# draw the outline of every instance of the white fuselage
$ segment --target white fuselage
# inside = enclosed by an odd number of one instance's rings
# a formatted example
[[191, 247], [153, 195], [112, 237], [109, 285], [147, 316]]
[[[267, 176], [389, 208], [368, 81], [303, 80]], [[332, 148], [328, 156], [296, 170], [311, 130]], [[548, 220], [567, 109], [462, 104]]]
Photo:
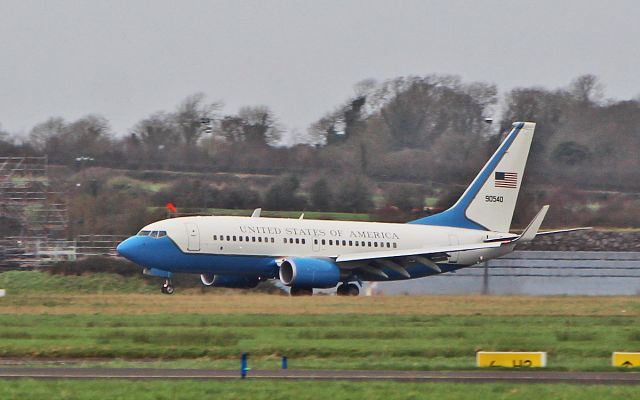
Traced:
[[[297, 256], [302, 257], [319, 257], [334, 258], [341, 255], [357, 253], [416, 249], [428, 247], [481, 243], [486, 240], [504, 235], [504, 233], [492, 232], [470, 229], [435, 226], [390, 223], [269, 218], [236, 217], [227, 216], [198, 216], [176, 218], [159, 221], [146, 226], [142, 231], [166, 231], [168, 237], [174, 241], [181, 251], [187, 254], [236, 255], [279, 257]], [[450, 254], [448, 262], [467, 265], [505, 254], [505, 249], [484, 249]]]

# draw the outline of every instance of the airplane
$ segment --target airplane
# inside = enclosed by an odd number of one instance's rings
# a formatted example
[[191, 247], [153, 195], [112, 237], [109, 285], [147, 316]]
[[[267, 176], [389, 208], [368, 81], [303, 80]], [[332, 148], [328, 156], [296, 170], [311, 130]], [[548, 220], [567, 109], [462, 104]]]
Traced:
[[255, 288], [261, 281], [276, 279], [289, 288], [292, 296], [312, 295], [314, 289], [337, 288], [337, 295], [358, 295], [363, 281], [387, 281], [415, 279], [454, 271], [511, 253], [518, 244], [531, 241], [537, 236], [590, 228], [578, 228], [538, 232], [549, 207], [545, 204], [521, 235], [509, 231], [535, 127], [534, 122], [516, 122], [498, 148], [454, 205], [443, 212], [405, 223], [391, 223], [340, 221], [260, 217], [260, 209], [256, 209], [251, 217], [225, 216], [197, 216], [170, 218], [149, 224], [117, 246], [118, 254], [143, 267], [145, 274], [165, 278], [161, 291], [166, 294], [174, 293], [171, 277], [175, 272], [199, 274], [203, 285], [230, 288]]

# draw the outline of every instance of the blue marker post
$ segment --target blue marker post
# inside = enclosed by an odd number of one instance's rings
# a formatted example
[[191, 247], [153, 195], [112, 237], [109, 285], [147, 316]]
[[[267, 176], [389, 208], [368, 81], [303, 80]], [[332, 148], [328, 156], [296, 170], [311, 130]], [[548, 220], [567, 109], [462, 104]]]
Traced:
[[241, 367], [240, 369], [241, 379], [245, 378], [249, 369], [248, 366], [248, 353], [244, 352], [246, 353], [242, 353], [241, 360]]
[[282, 359], [281, 368], [283, 369], [287, 369], [288, 367], [288, 360], [287, 356], [283, 356]]

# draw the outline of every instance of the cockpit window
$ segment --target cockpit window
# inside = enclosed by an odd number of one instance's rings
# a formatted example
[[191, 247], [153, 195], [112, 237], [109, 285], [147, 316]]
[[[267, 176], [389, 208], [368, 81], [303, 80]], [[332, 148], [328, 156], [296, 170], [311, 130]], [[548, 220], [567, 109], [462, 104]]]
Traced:
[[149, 236], [151, 233], [151, 231], [145, 230], [141, 230], [138, 234], [138, 236]]
[[158, 231], [152, 231], [150, 235], [152, 237], [157, 238], [158, 236]]
[[167, 235], [166, 231], [159, 231], [158, 233], [158, 237], [163, 237]]

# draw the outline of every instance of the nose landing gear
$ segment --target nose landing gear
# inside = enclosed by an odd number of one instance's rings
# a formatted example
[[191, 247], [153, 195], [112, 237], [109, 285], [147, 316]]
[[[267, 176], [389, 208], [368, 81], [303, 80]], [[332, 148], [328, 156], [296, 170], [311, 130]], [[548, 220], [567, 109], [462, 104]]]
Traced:
[[166, 279], [164, 283], [161, 288], [161, 292], [164, 294], [169, 294], [169, 295], [174, 293], [174, 288], [172, 284], [170, 279]]
[[337, 288], [337, 295], [340, 296], [358, 296], [360, 291], [358, 285], [357, 285], [353, 283], [341, 283]]

